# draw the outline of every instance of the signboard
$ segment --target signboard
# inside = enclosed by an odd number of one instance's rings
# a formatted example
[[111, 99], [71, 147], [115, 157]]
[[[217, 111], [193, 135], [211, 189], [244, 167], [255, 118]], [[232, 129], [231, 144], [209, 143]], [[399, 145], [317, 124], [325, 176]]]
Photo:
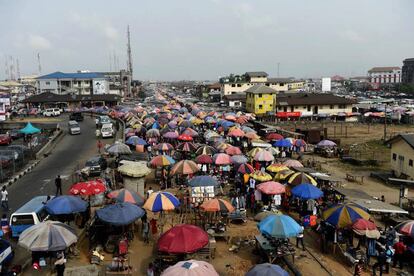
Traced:
[[277, 117], [282, 118], [295, 117], [299, 117], [301, 116], [301, 112], [277, 112], [276, 115]]
[[10, 99], [9, 95], [2, 94], [1, 96], [0, 94], [0, 121], [5, 121], [6, 119], [6, 112], [7, 110], [10, 106]]
[[108, 90], [107, 80], [94, 80], [93, 83], [93, 94], [97, 95], [102, 94], [106, 94]]
[[323, 78], [322, 79], [322, 91], [325, 92], [330, 92], [331, 90], [331, 78], [327, 77]]

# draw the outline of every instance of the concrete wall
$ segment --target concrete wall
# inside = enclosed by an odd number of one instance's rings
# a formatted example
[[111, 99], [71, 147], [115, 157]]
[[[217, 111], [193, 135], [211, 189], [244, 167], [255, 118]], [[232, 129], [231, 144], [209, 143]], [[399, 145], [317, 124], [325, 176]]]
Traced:
[[[331, 105], [317, 105], [318, 107], [318, 112], [315, 114], [323, 114], [336, 115], [337, 113], [344, 112], [348, 113], [352, 112], [352, 105], [345, 105], [345, 107], [340, 109], [339, 105], [332, 105], [333, 108], [331, 108]], [[289, 112], [300, 112], [304, 114], [308, 114], [313, 113], [314, 110], [316, 105], [309, 105], [310, 107], [310, 111], [308, 111], [308, 105], [301, 105], [299, 106], [286, 106], [286, 111]], [[278, 112], [283, 112], [285, 111], [284, 106], [278, 106], [277, 109]]]
[[[402, 174], [406, 175], [412, 180], [414, 180], [414, 167], [409, 165], [409, 160], [414, 160], [414, 149], [403, 140], [402, 139], [392, 144], [391, 149], [391, 154], [390, 158], [391, 162], [391, 168], [395, 173], [398, 178]], [[404, 160], [401, 159], [404, 158]]]

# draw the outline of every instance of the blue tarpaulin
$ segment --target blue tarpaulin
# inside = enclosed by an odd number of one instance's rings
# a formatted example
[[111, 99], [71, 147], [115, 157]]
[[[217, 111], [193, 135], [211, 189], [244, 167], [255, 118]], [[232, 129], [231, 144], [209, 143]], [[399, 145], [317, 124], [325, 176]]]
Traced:
[[38, 133], [42, 132], [41, 131], [41, 130], [35, 127], [29, 122], [28, 122], [24, 128], [19, 130], [20, 132], [25, 134], [28, 135]]

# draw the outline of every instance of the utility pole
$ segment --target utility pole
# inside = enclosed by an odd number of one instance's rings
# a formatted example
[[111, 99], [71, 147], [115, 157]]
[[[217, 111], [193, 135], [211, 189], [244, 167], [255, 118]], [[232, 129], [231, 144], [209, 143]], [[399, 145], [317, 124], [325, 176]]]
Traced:
[[41, 75], [42, 70], [41, 66], [40, 53], [37, 54], [38, 68], [38, 73], [40, 77]]
[[5, 78], [6, 80], [9, 79], [9, 72], [8, 59], [6, 55], [5, 58]]
[[387, 104], [385, 104], [385, 109], [384, 114], [385, 112], [384, 123], [384, 142], [386, 141], [387, 133]]
[[127, 29], [127, 50], [128, 64], [128, 68], [127, 68], [129, 73], [130, 73], [132, 79], [133, 73], [132, 56], [130, 38], [130, 29], [128, 24]]
[[20, 79], [20, 71], [19, 64], [19, 60], [17, 57], [16, 62], [16, 78], [19, 79]]

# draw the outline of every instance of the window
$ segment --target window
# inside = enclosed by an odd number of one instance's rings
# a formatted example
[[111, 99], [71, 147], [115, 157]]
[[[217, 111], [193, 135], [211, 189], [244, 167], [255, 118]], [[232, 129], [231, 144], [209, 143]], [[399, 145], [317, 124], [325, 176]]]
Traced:
[[236, 85], [234, 84], [230, 85], [233, 87], [236, 87]]
[[399, 161], [403, 162], [405, 158], [404, 157], [404, 156], [399, 155], [398, 157]]
[[44, 83], [47, 85], [50, 85], [50, 82], [48, 81]]
[[307, 106], [303, 106], [303, 109], [307, 109]]
[[330, 105], [330, 109], [334, 109], [334, 105]]
[[395, 161], [397, 158], [397, 156], [394, 152], [392, 155], [392, 159]]
[[409, 165], [411, 167], [413, 167], [413, 160], [411, 159], [410, 158], [408, 166]]
[[263, 107], [263, 105], [259, 105], [259, 109], [262, 109]]
[[241, 84], [237, 84], [237, 87], [241, 87]]
[[337, 106], [339, 107], [338, 108], [342, 109], [346, 108], [346, 105], [342, 104], [341, 104]]
[[259, 98], [263, 97], [262, 96], [262, 94], [259, 94]]
[[309, 104], [307, 107], [307, 111], [311, 111], [311, 106]]

